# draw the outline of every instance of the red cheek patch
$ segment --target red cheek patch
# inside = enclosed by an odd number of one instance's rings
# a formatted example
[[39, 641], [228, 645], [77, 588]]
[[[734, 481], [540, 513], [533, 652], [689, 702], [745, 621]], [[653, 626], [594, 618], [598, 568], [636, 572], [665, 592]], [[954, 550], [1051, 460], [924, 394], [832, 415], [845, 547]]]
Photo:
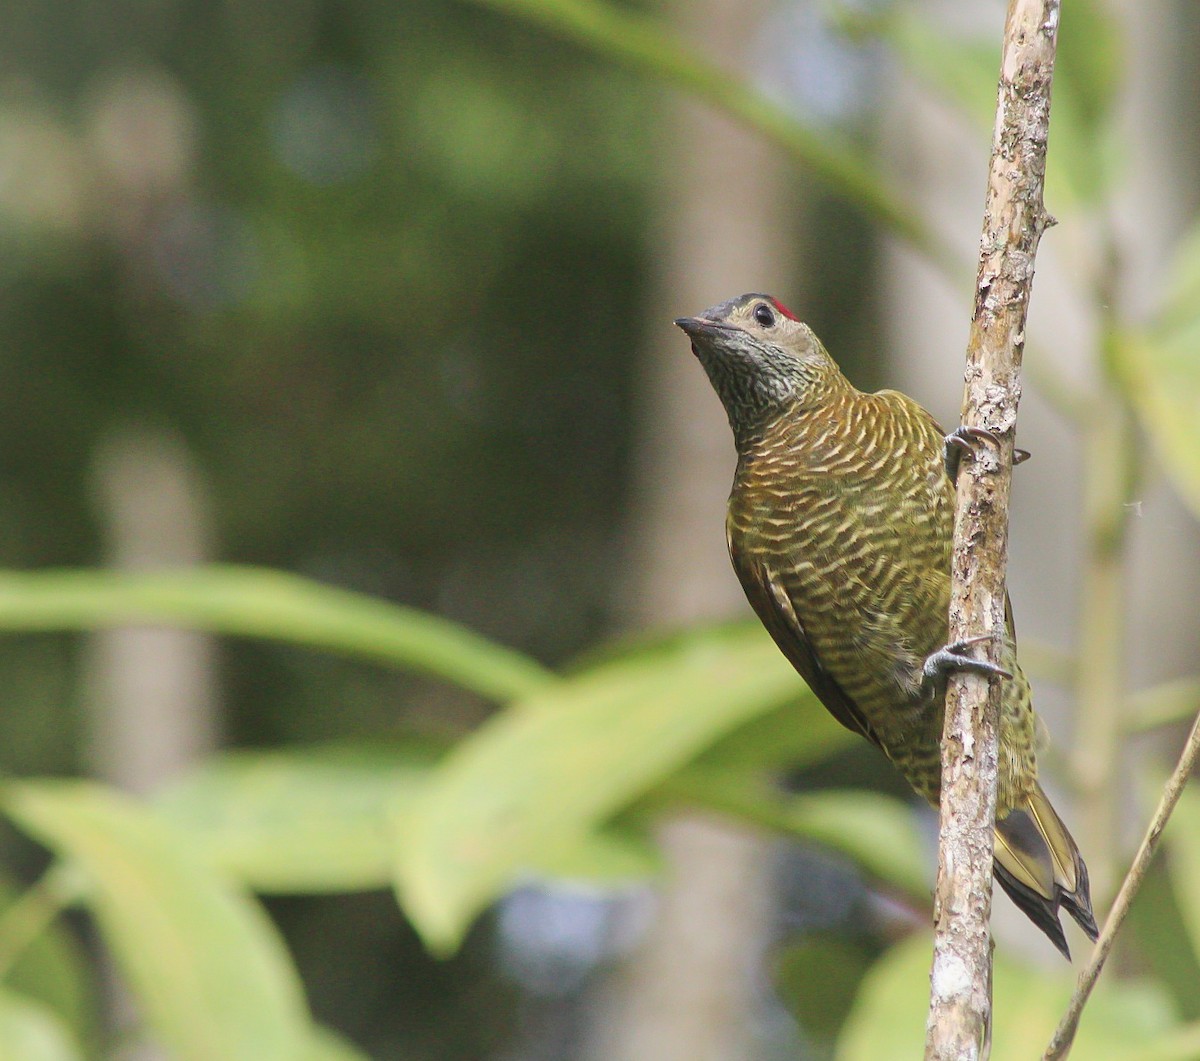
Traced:
[[779, 300], [772, 298], [771, 301], [777, 310], [786, 317], [794, 321], [798, 321], [799, 319], [792, 311], [782, 304]]

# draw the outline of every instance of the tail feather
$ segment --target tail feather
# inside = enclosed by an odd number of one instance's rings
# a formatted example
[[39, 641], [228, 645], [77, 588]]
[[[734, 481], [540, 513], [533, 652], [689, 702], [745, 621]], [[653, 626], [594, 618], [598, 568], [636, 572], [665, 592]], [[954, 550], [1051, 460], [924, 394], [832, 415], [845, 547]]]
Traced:
[[1098, 931], [1091, 906], [1087, 869], [1074, 840], [1038, 785], [1026, 801], [995, 826], [995, 877], [1013, 901], [1069, 960], [1070, 953], [1058, 914], [1061, 905], [1093, 941], [1098, 937]]

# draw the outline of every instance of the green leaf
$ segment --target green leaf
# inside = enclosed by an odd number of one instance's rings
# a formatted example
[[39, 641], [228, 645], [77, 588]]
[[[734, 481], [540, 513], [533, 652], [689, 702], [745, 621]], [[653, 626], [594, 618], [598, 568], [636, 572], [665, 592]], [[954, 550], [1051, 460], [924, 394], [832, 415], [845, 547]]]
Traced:
[[796, 703], [789, 702], [742, 725], [701, 753], [696, 760], [696, 769], [728, 771], [746, 776], [777, 776], [785, 771], [798, 770], [825, 759], [861, 739], [829, 718], [812, 725], [798, 724]]
[[1154, 333], [1126, 334], [1116, 339], [1115, 355], [1140, 423], [1150, 438], [1160, 462], [1182, 499], [1196, 515], [1200, 516], [1200, 348], [1200, 301], [1186, 319], [1181, 318]]
[[302, 990], [277, 931], [257, 904], [224, 881], [147, 810], [102, 786], [80, 782], [32, 782], [8, 785], [5, 795], [6, 812], [24, 829], [74, 865], [87, 882], [87, 904], [157, 1039], [181, 1061], [292, 1061], [312, 1032]]
[[[93, 1042], [97, 1026], [97, 1000], [86, 957], [74, 936], [62, 922], [56, 921], [42, 927], [28, 945], [20, 948], [16, 960], [3, 978], [6, 987], [34, 1002], [44, 1004], [73, 1034], [75, 1041]], [[0, 881], [0, 923], [10, 927], [9, 916], [20, 916], [20, 908], [14, 909], [14, 904], [20, 901], [16, 889], [7, 881]], [[0, 1058], [12, 1056], [0, 1050]]]
[[[607, 663], [578, 674], [492, 718], [448, 756], [403, 821], [404, 842], [398, 851], [397, 886], [404, 907], [431, 948], [444, 954], [455, 948], [471, 919], [523, 871], [578, 842], [580, 837], [740, 724], [802, 693], [803, 685], [773, 645], [757, 631], [718, 631]], [[824, 714], [810, 695], [796, 715], [797, 727]]]
[[1070, 688], [1076, 682], [1078, 673], [1078, 662], [1075, 656], [1056, 647], [1024, 636], [1020, 644], [1020, 659], [1022, 668], [1027, 675], [1039, 682], [1051, 683], [1063, 688]]
[[216, 565], [172, 571], [136, 574], [79, 570], [26, 572], [0, 571], [0, 629], [19, 631], [50, 630], [83, 630], [135, 624], [162, 624], [290, 642], [426, 672], [458, 684], [497, 701], [530, 694], [550, 683], [554, 676], [528, 657], [489, 641], [452, 622], [416, 610], [279, 571], [260, 568]]
[[[868, 875], [923, 903], [931, 892], [932, 869], [936, 855], [919, 830], [913, 806], [881, 793], [853, 790], [827, 790], [791, 795], [782, 794], [758, 773], [708, 767], [699, 760], [666, 780], [650, 796], [664, 802], [682, 802], [738, 817], [746, 821], [824, 846], [848, 856]], [[839, 726], [837, 731], [852, 740], [853, 736]]]
[[531, 874], [565, 885], [575, 885], [587, 889], [624, 887], [657, 876], [662, 868], [661, 854], [649, 837], [628, 827], [609, 826], [583, 835], [577, 842], [545, 850], [534, 856], [530, 869]]
[[791, 797], [785, 805], [784, 818], [792, 833], [846, 854], [871, 876], [901, 889], [908, 895], [924, 899], [930, 896], [936, 853], [920, 831], [913, 807], [893, 797], [871, 792], [847, 790], [807, 793]]
[[431, 744], [414, 742], [401, 745], [334, 745], [302, 750], [227, 753], [206, 761], [155, 799], [156, 807], [171, 825], [187, 835], [192, 850], [257, 891], [283, 893], [320, 893], [389, 887], [394, 856], [394, 812], [423, 785], [443, 750]]
[[325, 1027], [317, 1026], [313, 1031], [307, 1046], [303, 1052], [300, 1061], [370, 1061], [367, 1055], [339, 1034]]
[[[764, 713], [755, 715], [701, 751], [688, 769], [731, 771], [742, 777], [753, 777], [757, 789], [760, 776], [801, 768], [831, 755], [859, 739], [821, 712], [813, 725], [797, 725], [797, 705], [795, 697]], [[738, 621], [623, 638], [578, 656], [567, 671], [568, 677], [612, 663], [631, 663], [643, 657], [649, 662], [683, 652], [701, 637], [709, 644], [727, 643], [737, 651], [752, 651], [756, 640], [764, 647], [774, 644], [759, 622]], [[805, 687], [796, 679], [796, 698], [809, 696]]]
[[14, 1061], [81, 1061], [83, 1056], [71, 1034], [53, 1011], [44, 1005], [5, 989], [0, 989], [0, 1057]]
[[[390, 887], [397, 842], [397, 819], [427, 781], [445, 749], [430, 740], [391, 745], [338, 743], [298, 750], [224, 753], [207, 761], [156, 797], [155, 808], [172, 827], [187, 835], [189, 848], [230, 876], [262, 893], [314, 894]], [[643, 879], [658, 871], [658, 858], [646, 839], [626, 830], [609, 829], [581, 836], [577, 844], [537, 860], [532, 869], [541, 876], [609, 885]]]
[[[837, 1061], [906, 1061], [923, 1055], [931, 960], [931, 939], [923, 933], [893, 948], [868, 974], [839, 1041]], [[1083, 1018], [1072, 1056], [1093, 1061], [1194, 1061], [1196, 1044], [1192, 1036], [1182, 1036], [1165, 992], [1148, 982], [1100, 980]], [[999, 949], [994, 954], [992, 1061], [1028, 1061], [1041, 1056], [1067, 1004], [1074, 986], [1074, 975], [1065, 963], [1057, 973], [1023, 966]]]

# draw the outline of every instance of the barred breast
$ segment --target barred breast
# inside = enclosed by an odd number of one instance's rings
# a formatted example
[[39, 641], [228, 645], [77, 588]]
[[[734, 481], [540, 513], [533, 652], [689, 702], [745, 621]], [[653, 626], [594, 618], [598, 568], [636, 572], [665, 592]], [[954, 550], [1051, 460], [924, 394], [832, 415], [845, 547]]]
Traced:
[[[727, 528], [735, 567], [753, 566], [766, 572], [775, 591], [786, 596], [816, 662], [867, 722], [874, 738], [918, 792], [934, 803], [938, 799], [943, 702], [923, 677], [923, 661], [947, 642], [954, 493], [943, 466], [941, 430], [926, 411], [906, 396], [890, 390], [868, 395], [848, 387], [817, 408], [782, 418], [742, 450], [730, 502]], [[1034, 725], [1026, 682], [1015, 663], [1014, 645], [1003, 653], [1016, 678], [1005, 684], [1005, 709], [1002, 724], [1001, 811], [1021, 801], [1037, 779], [1032, 749]]]

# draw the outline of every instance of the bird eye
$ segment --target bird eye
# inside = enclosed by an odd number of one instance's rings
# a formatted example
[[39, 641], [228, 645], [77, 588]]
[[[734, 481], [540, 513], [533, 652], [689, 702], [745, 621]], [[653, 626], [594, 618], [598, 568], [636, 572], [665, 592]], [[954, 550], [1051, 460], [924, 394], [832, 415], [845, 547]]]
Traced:
[[776, 322], [776, 318], [774, 313], [769, 306], [764, 303], [759, 303], [754, 310], [753, 315], [758, 324], [764, 327], [772, 327]]

